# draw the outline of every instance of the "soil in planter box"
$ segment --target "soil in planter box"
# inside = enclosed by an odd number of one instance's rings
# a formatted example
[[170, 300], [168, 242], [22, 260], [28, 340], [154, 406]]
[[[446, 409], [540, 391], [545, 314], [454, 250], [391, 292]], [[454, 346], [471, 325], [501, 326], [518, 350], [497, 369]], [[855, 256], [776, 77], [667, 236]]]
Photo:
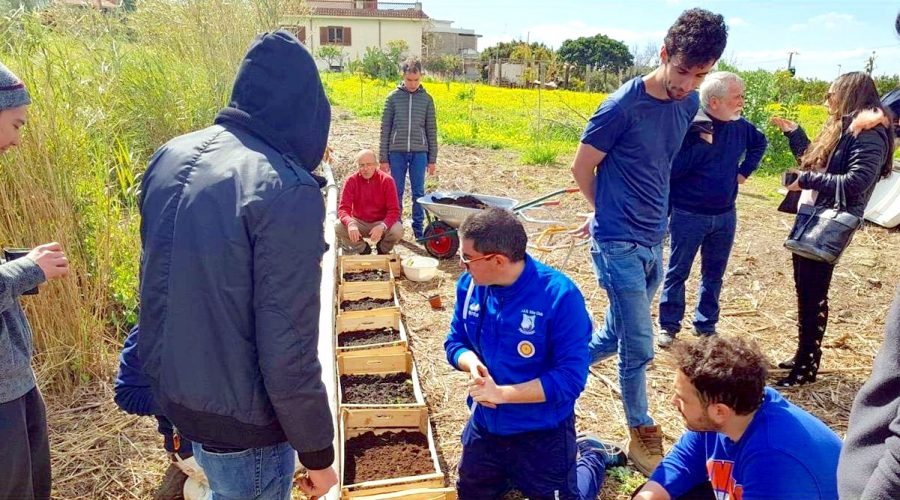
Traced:
[[378, 435], [368, 432], [347, 440], [345, 444], [345, 484], [355, 484], [375, 480], [389, 479], [433, 473], [435, 472], [426, 436], [420, 432], [399, 431], [401, 432], [389, 432]]
[[441, 204], [458, 206], [467, 208], [480, 209], [484, 209], [488, 208], [488, 205], [473, 196], [467, 195], [456, 198], [444, 197], [432, 199], [436, 203]]
[[342, 333], [338, 336], [338, 343], [339, 347], [351, 347], [399, 341], [401, 339], [399, 330], [392, 328], [379, 328], [375, 329], [370, 329], [353, 331]]
[[391, 298], [383, 299], [364, 297], [366, 298], [355, 300], [346, 300], [341, 302], [340, 307], [342, 311], [363, 311], [392, 306], [394, 302]]
[[343, 403], [348, 404], [411, 404], [416, 402], [411, 376], [405, 372], [385, 375], [342, 375], [340, 379]]
[[380, 270], [365, 270], [367, 271], [350, 272], [342, 274], [344, 281], [351, 282], [378, 281], [388, 281], [389, 275], [386, 271]]

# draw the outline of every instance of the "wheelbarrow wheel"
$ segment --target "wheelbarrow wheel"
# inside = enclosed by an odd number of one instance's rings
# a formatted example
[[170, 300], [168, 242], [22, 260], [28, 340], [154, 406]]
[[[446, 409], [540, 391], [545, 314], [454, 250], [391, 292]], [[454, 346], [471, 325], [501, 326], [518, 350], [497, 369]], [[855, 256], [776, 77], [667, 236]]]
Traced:
[[425, 239], [424, 245], [428, 253], [434, 257], [440, 259], [446, 259], [455, 256], [459, 248], [459, 240], [454, 228], [446, 223], [441, 221], [432, 221], [426, 228], [423, 235]]

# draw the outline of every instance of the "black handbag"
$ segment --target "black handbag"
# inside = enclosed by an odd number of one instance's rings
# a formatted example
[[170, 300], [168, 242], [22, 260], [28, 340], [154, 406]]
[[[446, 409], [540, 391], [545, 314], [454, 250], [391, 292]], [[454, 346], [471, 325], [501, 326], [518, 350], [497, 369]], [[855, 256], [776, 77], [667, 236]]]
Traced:
[[817, 207], [804, 204], [800, 204], [798, 208], [794, 226], [784, 244], [791, 252], [806, 258], [831, 264], [836, 264], [842, 254], [849, 244], [855, 232], [862, 224], [862, 218], [847, 212], [842, 179], [837, 182], [835, 197], [835, 204], [834, 208]]

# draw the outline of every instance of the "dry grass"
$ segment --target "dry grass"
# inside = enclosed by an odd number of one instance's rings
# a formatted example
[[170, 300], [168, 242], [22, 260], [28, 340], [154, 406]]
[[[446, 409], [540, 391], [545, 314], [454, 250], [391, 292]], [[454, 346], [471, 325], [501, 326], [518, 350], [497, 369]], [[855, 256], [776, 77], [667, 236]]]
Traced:
[[[867, 376], [881, 340], [885, 315], [900, 275], [895, 259], [900, 233], [869, 226], [859, 233], [835, 273], [831, 296], [831, 319], [825, 341], [822, 376], [811, 386], [783, 391], [786, 396], [844, 435], [853, 396]], [[60, 498], [147, 498], [162, 475], [164, 460], [153, 419], [129, 417], [116, 411], [108, 385], [101, 386], [50, 402], [50, 413], [56, 496]], [[750, 335], [758, 341], [773, 362], [791, 355], [796, 341], [796, 310], [789, 253], [780, 246], [791, 222], [790, 216], [776, 212], [777, 201], [772, 197], [773, 183], [755, 178], [744, 187], [738, 200], [739, 228], [722, 295], [723, 313], [719, 328], [724, 335]], [[410, 342], [431, 414], [443, 467], [452, 485], [461, 450], [459, 435], [469, 414], [463, 400], [465, 376], [448, 367], [442, 346], [451, 316], [456, 279], [460, 271], [457, 261], [441, 262], [439, 279], [426, 283], [398, 282]], [[440, 152], [438, 182], [441, 188], [480, 192], [525, 200], [571, 183], [566, 167], [535, 167], [518, 165], [515, 153], [448, 146]], [[622, 406], [618, 396], [616, 361], [612, 358], [596, 369], [576, 407], [579, 427], [619, 441], [626, 436]], [[684, 431], [679, 414], [669, 403], [673, 374], [670, 355], [662, 351], [647, 374], [651, 413], [665, 431], [667, 447]], [[331, 138], [341, 175], [347, 175], [354, 151], [377, 144], [378, 124], [370, 120], [354, 120], [338, 110]], [[598, 288], [585, 247], [576, 247], [565, 270], [583, 290], [596, 320], [602, 320], [607, 303], [605, 292]], [[602, 500], [626, 498], [625, 491], [640, 480], [634, 472], [617, 471], [601, 493]], [[568, 195], [549, 215], [556, 219], [577, 223], [577, 213], [587, 208], [577, 195]], [[447, 309], [432, 311], [426, 297], [440, 292]], [[697, 272], [688, 283], [688, 305], [696, 304]], [[397, 249], [404, 254], [424, 253], [418, 245], [402, 244]], [[557, 258], [565, 252], [559, 249], [550, 258]], [[62, 413], [66, 408], [86, 408]]]

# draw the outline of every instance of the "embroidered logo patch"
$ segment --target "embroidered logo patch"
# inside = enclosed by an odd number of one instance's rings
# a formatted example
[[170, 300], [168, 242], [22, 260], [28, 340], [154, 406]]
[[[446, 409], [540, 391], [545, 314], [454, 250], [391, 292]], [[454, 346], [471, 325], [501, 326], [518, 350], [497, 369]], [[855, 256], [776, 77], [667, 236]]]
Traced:
[[524, 358], [528, 358], [532, 357], [535, 353], [535, 348], [533, 344], [529, 341], [522, 341], [518, 343], [517, 349], [520, 356]]
[[531, 314], [532, 315], [523, 313], [521, 322], [519, 330], [522, 334], [529, 335], [533, 335], [535, 332], [535, 315]]

